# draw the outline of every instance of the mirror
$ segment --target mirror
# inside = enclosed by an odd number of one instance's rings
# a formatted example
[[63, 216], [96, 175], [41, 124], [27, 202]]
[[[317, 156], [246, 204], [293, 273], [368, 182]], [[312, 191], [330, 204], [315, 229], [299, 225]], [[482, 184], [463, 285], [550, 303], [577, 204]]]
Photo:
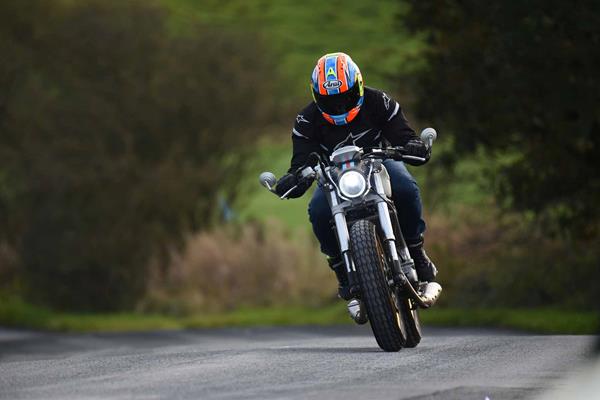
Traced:
[[437, 138], [437, 134], [436, 130], [430, 127], [429, 127], [427, 128], [426, 128], [422, 131], [420, 136], [423, 142], [429, 147], [431, 147], [433, 143], [436, 139]]
[[272, 190], [272, 187], [276, 185], [277, 180], [274, 174], [270, 172], [264, 172], [260, 174], [259, 179], [261, 185], [265, 186], [268, 190]]

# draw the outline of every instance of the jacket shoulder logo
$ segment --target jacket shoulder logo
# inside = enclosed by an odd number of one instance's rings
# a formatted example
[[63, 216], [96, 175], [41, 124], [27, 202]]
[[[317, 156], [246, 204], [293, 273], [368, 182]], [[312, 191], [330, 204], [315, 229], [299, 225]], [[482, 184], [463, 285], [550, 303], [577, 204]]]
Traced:
[[339, 80], [328, 80], [330, 81], [326, 81], [321, 85], [327, 90], [329, 90], [336, 89], [342, 86], [342, 82]]
[[384, 104], [385, 108], [389, 110], [390, 104], [391, 99], [390, 98], [386, 93], [383, 93], [382, 98], [383, 96]]
[[300, 114], [296, 116], [296, 121], [299, 125], [302, 122], [306, 123], [310, 123], [310, 121], [305, 118], [304, 115]]

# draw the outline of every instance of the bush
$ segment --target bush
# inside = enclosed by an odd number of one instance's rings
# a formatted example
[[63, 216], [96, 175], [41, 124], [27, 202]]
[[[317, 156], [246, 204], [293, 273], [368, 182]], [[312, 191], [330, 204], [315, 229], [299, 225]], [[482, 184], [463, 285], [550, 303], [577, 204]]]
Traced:
[[600, 45], [600, 3], [592, 1], [567, 2], [555, 0], [509, 1], [489, 3], [474, 0], [437, 2], [433, 1], [409, 0], [410, 9], [401, 28], [408, 25], [416, 32], [426, 32], [429, 44], [425, 57], [428, 67], [417, 72], [419, 83], [416, 89], [417, 110], [421, 117], [453, 133], [458, 152], [469, 155], [477, 146], [485, 149], [491, 158], [503, 153], [509, 155], [493, 177], [497, 185], [499, 198], [516, 210], [534, 212], [548, 222], [548, 231], [557, 231], [595, 242], [600, 234], [600, 174], [600, 159], [597, 155], [600, 145], [600, 57], [597, 50]]
[[439, 304], [455, 307], [489, 307], [493, 308], [548, 307], [571, 309], [593, 310], [598, 296], [597, 283], [599, 278], [598, 261], [600, 257], [598, 250], [577, 242], [549, 237], [537, 227], [535, 221], [529, 221], [516, 213], [499, 213], [497, 206], [488, 202], [476, 208], [469, 206], [454, 206], [450, 216], [443, 213], [434, 213], [428, 217], [427, 249], [432, 258], [439, 266], [439, 280], [445, 289]]
[[29, 298], [63, 309], [106, 310], [130, 307], [142, 296], [147, 285], [147, 267], [151, 259], [165, 261], [171, 248], [182, 244], [185, 233], [209, 226], [217, 216], [216, 198], [219, 193], [236, 193], [235, 171], [241, 167], [252, 136], [249, 132], [260, 124], [268, 108], [267, 99], [257, 98], [255, 83], [272, 73], [255, 37], [249, 34], [233, 34], [198, 26], [176, 35], [168, 29], [168, 15], [160, 8], [141, 1], [100, 1], [67, 3], [38, 0], [11, 0], [0, 3], [0, 238], [16, 249], [22, 264]]
[[292, 238], [279, 224], [272, 222], [264, 224], [249, 223], [238, 227], [232, 226], [198, 234], [188, 238], [185, 251], [174, 258], [166, 274], [156, 273], [147, 297], [140, 306], [145, 311], [175, 314], [187, 314], [238, 309], [245, 306], [258, 307], [283, 305], [320, 306], [329, 303], [336, 298], [337, 281], [316, 246], [312, 234], [304, 230], [297, 230]]

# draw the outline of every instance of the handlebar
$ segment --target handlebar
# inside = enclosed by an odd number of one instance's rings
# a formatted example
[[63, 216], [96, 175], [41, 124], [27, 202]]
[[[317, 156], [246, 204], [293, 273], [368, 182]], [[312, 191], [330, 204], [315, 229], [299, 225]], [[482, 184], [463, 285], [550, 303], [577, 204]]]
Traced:
[[379, 149], [377, 148], [370, 149], [365, 155], [366, 157], [371, 158], [383, 158], [381, 159], [389, 158], [393, 159], [397, 161], [403, 161], [407, 160], [412, 161], [423, 162], [423, 163], [427, 161], [427, 159], [420, 157], [410, 155], [406, 154], [406, 151], [403, 147], [399, 146], [400, 147]]
[[[410, 161], [424, 163], [428, 160], [423, 157], [419, 157], [407, 154], [404, 147], [399, 146], [392, 148], [374, 148], [366, 149], [364, 153], [364, 158], [376, 158], [385, 159], [389, 158], [399, 161]], [[307, 163], [295, 171], [296, 176], [301, 179], [314, 179], [317, 174], [314, 167], [318, 165], [323, 171], [329, 163], [324, 162], [319, 153], [311, 153], [308, 158]], [[271, 173], [264, 172], [260, 175], [259, 179], [261, 184], [266, 187], [269, 191], [275, 194], [283, 200], [294, 190], [299, 186], [297, 185], [294, 186], [281, 196], [277, 195], [274, 189], [276, 182], [275, 176]], [[426, 128], [421, 133], [420, 137], [429, 150], [437, 137], [437, 132], [432, 128]]]

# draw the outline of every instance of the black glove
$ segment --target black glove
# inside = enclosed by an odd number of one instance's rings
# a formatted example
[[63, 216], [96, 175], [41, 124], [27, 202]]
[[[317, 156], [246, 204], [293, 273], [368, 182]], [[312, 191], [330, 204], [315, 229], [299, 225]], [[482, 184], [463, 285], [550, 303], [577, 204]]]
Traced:
[[288, 173], [280, 178], [276, 185], [275, 190], [276, 194], [281, 197], [283, 195], [293, 187], [293, 186], [298, 185], [298, 187], [288, 194], [287, 198], [296, 198], [300, 197], [307, 191], [310, 186], [312, 182], [302, 179], [299, 180], [293, 173]]
[[421, 139], [412, 139], [408, 141], [404, 147], [406, 151], [407, 155], [415, 156], [418, 157], [427, 158], [429, 154], [429, 150], [425, 144]]
[[428, 161], [431, 154], [431, 150], [426, 145], [420, 138], [415, 138], [408, 141], [404, 147], [406, 151], [406, 155], [424, 158], [425, 160], [424, 162], [420, 162], [416, 161], [406, 160], [409, 164], [414, 165], [421, 165]]

